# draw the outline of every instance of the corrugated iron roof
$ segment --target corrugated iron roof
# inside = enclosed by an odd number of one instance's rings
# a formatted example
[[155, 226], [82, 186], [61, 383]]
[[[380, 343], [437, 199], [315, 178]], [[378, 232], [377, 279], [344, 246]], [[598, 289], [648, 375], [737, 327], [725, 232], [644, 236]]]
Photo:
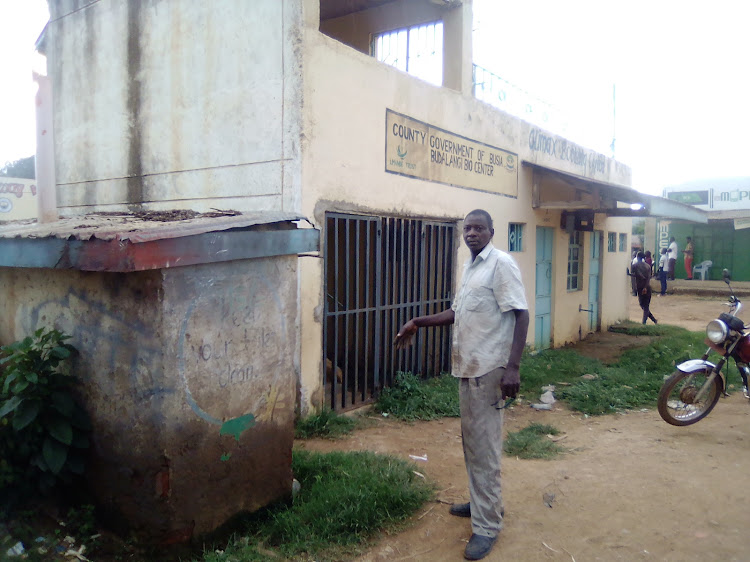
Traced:
[[57, 238], [67, 240], [126, 240], [135, 243], [190, 236], [210, 232], [292, 221], [305, 219], [297, 213], [277, 212], [240, 213], [232, 211], [224, 212], [195, 213], [191, 211], [152, 211], [136, 213], [97, 213], [61, 218], [56, 222], [40, 224], [35, 221], [19, 221], [0, 224], [0, 238]]

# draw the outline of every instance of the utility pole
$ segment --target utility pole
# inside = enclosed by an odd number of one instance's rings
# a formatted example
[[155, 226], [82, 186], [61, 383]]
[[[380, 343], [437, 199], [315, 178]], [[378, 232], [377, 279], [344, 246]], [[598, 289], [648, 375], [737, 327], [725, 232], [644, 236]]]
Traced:
[[612, 158], [615, 159], [616, 132], [616, 85], [613, 81], [613, 120], [612, 129], [613, 127], [612, 136], [612, 141], [610, 146], [612, 154]]

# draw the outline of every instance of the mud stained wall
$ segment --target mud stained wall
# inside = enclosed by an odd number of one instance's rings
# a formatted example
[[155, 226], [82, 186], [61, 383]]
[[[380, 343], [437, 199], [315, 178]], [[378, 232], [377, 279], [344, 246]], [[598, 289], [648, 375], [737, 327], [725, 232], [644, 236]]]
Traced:
[[238, 512], [257, 509], [290, 493], [294, 406], [296, 333], [296, 257], [278, 257], [156, 271], [123, 274], [0, 268], [0, 286], [10, 288], [0, 303], [0, 342], [4, 344], [26, 336], [41, 326], [53, 326], [68, 333], [80, 353], [73, 366], [82, 381], [82, 398], [92, 418], [94, 430], [87, 477], [100, 505], [114, 522], [156, 542], [173, 542], [211, 531]]
[[299, 0], [223, 0], [219, 2], [182, 2], [174, 0], [49, 0], [50, 22], [47, 30], [48, 66], [53, 85], [58, 203], [63, 214], [145, 205], [152, 209], [189, 208], [203, 212], [215, 207], [242, 211], [296, 209], [299, 196], [299, 114], [302, 101], [299, 55]]

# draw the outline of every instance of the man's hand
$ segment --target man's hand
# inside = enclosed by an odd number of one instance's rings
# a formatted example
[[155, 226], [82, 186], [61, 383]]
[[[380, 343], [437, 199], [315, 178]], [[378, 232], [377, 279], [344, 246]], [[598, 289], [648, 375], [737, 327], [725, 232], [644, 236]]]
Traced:
[[508, 398], [516, 398], [520, 388], [520, 375], [518, 367], [506, 367], [505, 371], [500, 382], [502, 398], [504, 400]]
[[402, 349], [411, 345], [414, 334], [418, 331], [418, 327], [413, 320], [408, 320], [401, 328], [394, 340], [395, 349]]

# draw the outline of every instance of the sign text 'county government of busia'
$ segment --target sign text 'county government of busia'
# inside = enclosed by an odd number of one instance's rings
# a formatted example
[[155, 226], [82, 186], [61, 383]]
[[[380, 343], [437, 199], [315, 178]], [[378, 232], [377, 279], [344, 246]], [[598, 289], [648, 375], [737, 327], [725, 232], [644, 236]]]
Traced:
[[502, 194], [513, 197], [517, 197], [517, 154], [460, 136], [387, 109], [386, 114], [386, 171], [399, 174], [460, 187]]

